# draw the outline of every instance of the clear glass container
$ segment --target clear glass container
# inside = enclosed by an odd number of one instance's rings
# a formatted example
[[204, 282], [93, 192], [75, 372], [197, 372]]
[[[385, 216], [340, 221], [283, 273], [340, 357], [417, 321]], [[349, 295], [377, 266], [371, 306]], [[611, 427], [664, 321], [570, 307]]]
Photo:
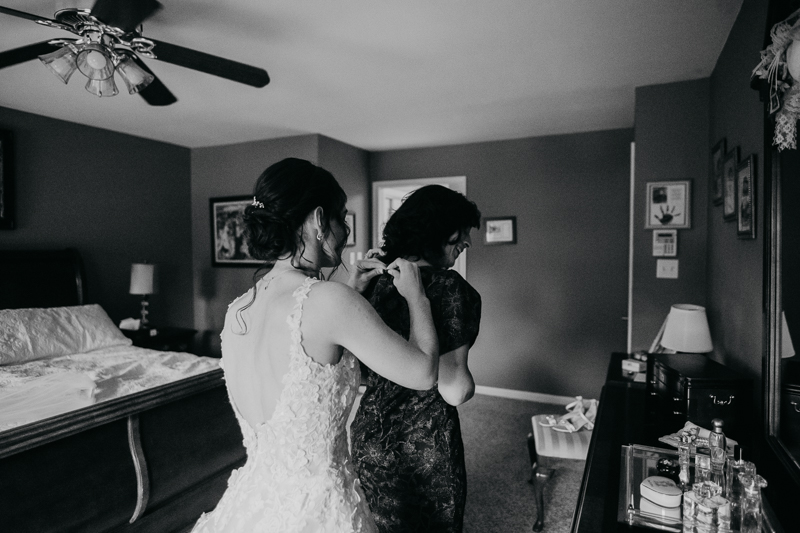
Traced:
[[678, 448], [680, 470], [679, 477], [681, 490], [684, 492], [691, 490], [691, 457], [694, 453], [694, 436], [687, 432], [681, 435], [681, 441]]
[[618, 503], [618, 521], [632, 525], [654, 528], [664, 531], [680, 532], [683, 530], [681, 505], [671, 508], [661, 508], [651, 505], [641, 496], [640, 487], [642, 481], [648, 477], [656, 475], [660, 475], [657, 468], [658, 461], [663, 458], [668, 458], [672, 460], [679, 460], [678, 451], [638, 445], [625, 445], [621, 449], [620, 488]]

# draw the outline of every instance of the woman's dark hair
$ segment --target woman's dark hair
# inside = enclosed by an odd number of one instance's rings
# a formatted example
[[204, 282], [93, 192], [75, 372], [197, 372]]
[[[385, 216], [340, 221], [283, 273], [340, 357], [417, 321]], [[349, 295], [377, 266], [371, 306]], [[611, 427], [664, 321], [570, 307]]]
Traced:
[[302, 242], [298, 233], [306, 218], [316, 207], [322, 207], [325, 237], [330, 230], [330, 222], [333, 217], [344, 226], [342, 215], [347, 199], [346, 194], [330, 172], [305, 160], [294, 158], [287, 158], [268, 167], [257, 180], [254, 191], [254, 204], [247, 207], [243, 216], [249, 250], [252, 257], [263, 261], [269, 267], [279, 258], [294, 257], [299, 250], [302, 255]]
[[454, 243], [449, 240], [456, 231], [460, 240], [463, 230], [479, 227], [481, 215], [475, 203], [469, 200], [460, 193], [440, 185], [429, 185], [419, 188], [410, 194], [388, 220], [383, 231], [383, 261], [388, 263], [399, 257], [411, 257], [424, 259], [434, 265], [439, 264], [442, 258], [445, 245]]

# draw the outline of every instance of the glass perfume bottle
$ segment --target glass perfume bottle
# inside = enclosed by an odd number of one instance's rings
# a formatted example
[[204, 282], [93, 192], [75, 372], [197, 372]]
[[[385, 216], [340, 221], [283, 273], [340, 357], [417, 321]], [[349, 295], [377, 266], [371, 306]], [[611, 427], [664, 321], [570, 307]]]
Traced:
[[699, 483], [710, 480], [710, 458], [708, 455], [697, 453], [695, 456], [695, 483]]
[[710, 480], [718, 484], [723, 487], [725, 486], [725, 479], [724, 472], [727, 455], [727, 444], [725, 435], [722, 430], [723, 424], [723, 420], [715, 417], [712, 421], [713, 429], [708, 438], [709, 442], [710, 461], [711, 463]]
[[762, 511], [761, 488], [766, 487], [767, 483], [761, 475], [740, 474], [740, 478], [744, 489], [744, 496], [741, 507], [741, 533], [760, 533], [761, 529]]
[[726, 487], [724, 495], [730, 502], [731, 506], [731, 529], [738, 531], [741, 529], [742, 505], [745, 495], [745, 491], [740, 474], [746, 474], [754, 478], [756, 471], [754, 463], [743, 460], [741, 448], [739, 455], [739, 460], [733, 460], [729, 459], [726, 469]]
[[680, 469], [679, 476], [680, 487], [683, 492], [691, 491], [690, 469], [691, 457], [694, 452], [694, 446], [695, 436], [693, 433], [686, 431], [681, 434], [681, 439], [678, 447], [679, 457], [679, 465]]

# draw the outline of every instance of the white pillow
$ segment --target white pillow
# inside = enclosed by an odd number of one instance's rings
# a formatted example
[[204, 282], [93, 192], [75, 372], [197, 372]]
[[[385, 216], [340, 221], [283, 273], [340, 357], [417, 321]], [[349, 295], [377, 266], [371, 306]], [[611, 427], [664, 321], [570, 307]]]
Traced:
[[115, 325], [100, 305], [91, 305], [50, 308], [36, 308], [0, 310], [0, 365], [14, 364], [39, 359], [81, 353], [112, 346], [128, 345], [132, 343]]

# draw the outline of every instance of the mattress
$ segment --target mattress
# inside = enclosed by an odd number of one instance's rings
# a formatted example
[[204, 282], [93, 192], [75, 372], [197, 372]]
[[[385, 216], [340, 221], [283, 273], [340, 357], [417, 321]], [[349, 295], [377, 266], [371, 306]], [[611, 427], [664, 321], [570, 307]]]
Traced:
[[0, 431], [65, 413], [75, 409], [121, 397], [220, 368], [219, 360], [187, 353], [158, 351], [127, 345], [117, 345], [80, 353], [0, 366]]

